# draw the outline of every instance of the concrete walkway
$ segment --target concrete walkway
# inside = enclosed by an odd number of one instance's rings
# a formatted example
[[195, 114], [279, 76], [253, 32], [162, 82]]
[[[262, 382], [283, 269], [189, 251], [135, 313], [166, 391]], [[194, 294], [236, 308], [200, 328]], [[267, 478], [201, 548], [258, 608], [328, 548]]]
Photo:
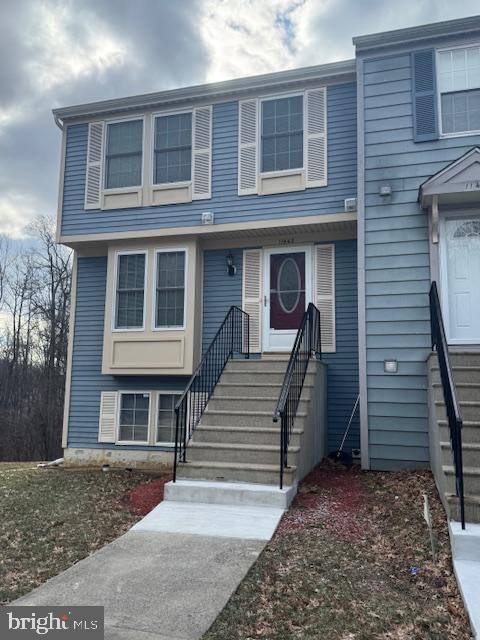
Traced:
[[100, 605], [105, 607], [105, 637], [109, 640], [193, 640], [201, 638], [211, 625], [273, 534], [284, 510], [268, 507], [237, 506], [163, 502], [126, 534], [13, 603], [15, 605], [44, 605], [51, 606]]

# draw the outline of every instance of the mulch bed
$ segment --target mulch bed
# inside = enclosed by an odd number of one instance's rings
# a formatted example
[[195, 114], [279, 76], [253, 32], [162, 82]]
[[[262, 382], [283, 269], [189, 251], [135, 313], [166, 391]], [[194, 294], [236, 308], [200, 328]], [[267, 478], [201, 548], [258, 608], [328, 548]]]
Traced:
[[[273, 640], [305, 639], [320, 640], [469, 640], [470, 629], [453, 573], [446, 518], [431, 473], [427, 471], [389, 473], [363, 472], [356, 468], [347, 469], [325, 462], [312, 472], [301, 484], [293, 504], [282, 520], [277, 532], [203, 640], [252, 640], [258, 638]], [[423, 494], [428, 496], [436, 541], [437, 557], [433, 562], [428, 531], [423, 515]]]
[[136, 487], [123, 496], [122, 500], [124, 505], [133, 513], [138, 516], [144, 516], [148, 513], [164, 499], [164, 485], [171, 480], [170, 476], [154, 480], [147, 484], [141, 484]]

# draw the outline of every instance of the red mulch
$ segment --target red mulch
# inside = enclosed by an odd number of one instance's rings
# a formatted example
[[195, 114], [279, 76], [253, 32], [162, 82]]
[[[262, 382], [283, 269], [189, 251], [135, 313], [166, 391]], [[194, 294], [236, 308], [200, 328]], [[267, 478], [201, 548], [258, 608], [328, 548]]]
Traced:
[[169, 475], [150, 482], [146, 484], [139, 485], [126, 494], [122, 499], [123, 504], [132, 512], [136, 515], [140, 516], [144, 516], [150, 512], [153, 508], [163, 501], [164, 495], [164, 485], [172, 479]]
[[327, 530], [338, 538], [351, 541], [359, 541], [368, 537], [370, 529], [370, 519], [368, 514], [366, 497], [361, 481], [361, 471], [354, 467], [347, 469], [343, 466], [332, 463], [325, 463], [311, 472], [299, 486], [299, 491], [289, 511], [285, 515], [277, 531], [280, 535], [302, 530], [317, 528]]

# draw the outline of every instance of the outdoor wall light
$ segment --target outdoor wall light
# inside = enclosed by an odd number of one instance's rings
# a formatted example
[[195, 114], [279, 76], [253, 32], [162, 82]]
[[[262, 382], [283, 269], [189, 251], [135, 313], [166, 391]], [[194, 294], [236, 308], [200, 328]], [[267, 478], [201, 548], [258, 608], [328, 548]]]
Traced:
[[387, 373], [397, 373], [398, 371], [398, 361], [396, 360], [385, 360], [384, 363], [384, 372]]
[[392, 189], [390, 185], [388, 184], [384, 184], [380, 186], [379, 191], [379, 195], [383, 198], [387, 198], [391, 196], [392, 194]]
[[234, 264], [234, 259], [232, 253], [230, 252], [227, 256], [226, 260], [227, 264], [227, 272], [230, 277], [233, 277], [236, 273], [236, 267]]

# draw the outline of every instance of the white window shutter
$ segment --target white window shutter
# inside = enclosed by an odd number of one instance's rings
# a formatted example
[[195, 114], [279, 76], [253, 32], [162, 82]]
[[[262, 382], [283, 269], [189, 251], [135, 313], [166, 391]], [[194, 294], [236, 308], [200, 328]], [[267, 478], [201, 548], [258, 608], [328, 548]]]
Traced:
[[116, 439], [117, 404], [118, 398], [117, 392], [101, 392], [99, 427], [98, 441], [105, 443], [114, 443]]
[[335, 300], [335, 246], [332, 244], [324, 244], [315, 246], [315, 303], [320, 312], [321, 320], [321, 335], [322, 351], [327, 353], [336, 351], [336, 331]]
[[192, 161], [192, 199], [195, 200], [211, 198], [212, 156], [212, 106], [205, 106], [203, 107], [195, 108], [193, 112], [193, 138]]
[[103, 152], [104, 128], [104, 121], [95, 122], [89, 123], [88, 130], [87, 158], [86, 173], [85, 196], [85, 209], [99, 209], [101, 205], [102, 172]]
[[305, 145], [306, 167], [306, 187], [312, 187], [327, 186], [327, 91], [326, 87], [307, 90], [305, 94]]
[[238, 195], [257, 194], [257, 175], [258, 171], [257, 148], [258, 108], [258, 99], [247, 99], [239, 102], [239, 136], [238, 141], [239, 145], [238, 150]]
[[262, 324], [262, 262], [263, 252], [259, 249], [253, 249], [251, 250], [244, 250], [243, 255], [242, 307], [243, 309], [250, 317], [249, 334], [250, 338], [250, 352], [261, 352]]

